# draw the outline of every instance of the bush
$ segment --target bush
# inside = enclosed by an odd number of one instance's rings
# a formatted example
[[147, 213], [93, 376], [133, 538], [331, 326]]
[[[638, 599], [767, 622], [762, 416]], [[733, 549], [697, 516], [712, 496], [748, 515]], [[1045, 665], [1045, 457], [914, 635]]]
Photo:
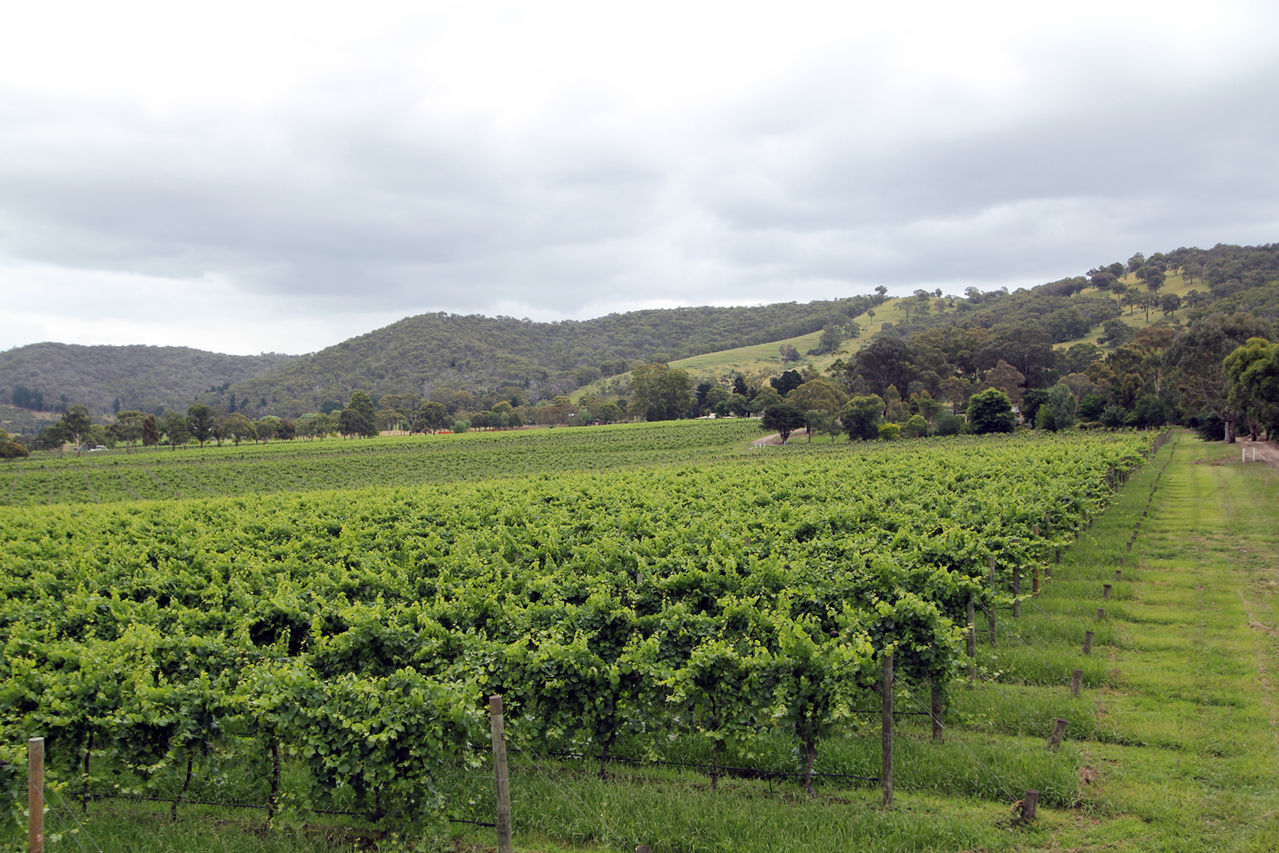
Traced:
[[939, 414], [935, 420], [936, 426], [936, 434], [940, 436], [960, 435], [964, 430], [965, 424], [964, 418], [951, 414]]
[[930, 433], [927, 421], [920, 415], [916, 413], [902, 426], [901, 433], [902, 437], [913, 438], [926, 436]]
[[1167, 407], [1155, 394], [1146, 394], [1137, 400], [1134, 410], [1135, 425], [1143, 429], [1163, 426], [1167, 420]]
[[882, 423], [878, 429], [878, 435], [880, 440], [891, 441], [897, 440], [902, 434], [902, 429], [900, 425], [893, 423]]
[[877, 437], [880, 421], [885, 405], [883, 399], [877, 395], [852, 397], [841, 411], [839, 417], [850, 440], [869, 440]]
[[1101, 414], [1100, 419], [1101, 424], [1106, 427], [1112, 429], [1117, 429], [1125, 425], [1128, 413], [1123, 407], [1116, 405], [1109, 405], [1104, 408]]
[[1225, 422], [1215, 415], [1207, 414], [1191, 419], [1191, 425], [1202, 440], [1209, 441], [1225, 441]]
[[463, 433], [468, 432], [471, 427], [470, 421], [463, 419], [455, 421], [453, 428], [453, 433]]
[[1014, 431], [1015, 419], [1009, 397], [1001, 391], [991, 388], [973, 395], [969, 400], [967, 414], [968, 423], [971, 431], [978, 434], [995, 433], [1010, 433]]

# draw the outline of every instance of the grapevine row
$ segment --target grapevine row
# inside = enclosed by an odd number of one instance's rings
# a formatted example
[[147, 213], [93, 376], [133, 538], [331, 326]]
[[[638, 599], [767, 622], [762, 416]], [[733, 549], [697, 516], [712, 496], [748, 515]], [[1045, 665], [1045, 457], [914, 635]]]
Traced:
[[[182, 797], [193, 767], [232, 761], [261, 767], [264, 800], [314, 807], [350, 802], [379, 819], [411, 820], [435, 813], [443, 797], [433, 781], [444, 768], [474, 764], [486, 743], [482, 697], [498, 691], [506, 697], [512, 736], [539, 749], [589, 751], [599, 757], [601, 774], [618, 739], [689, 734], [706, 739], [717, 762], [727, 743], [768, 730], [786, 730], [809, 771], [821, 743], [874, 686], [882, 651], [893, 648], [898, 679], [941, 688], [961, 670], [965, 607], [1004, 604], [1013, 572], [1038, 564], [1107, 503], [1115, 473], [1133, 468], [1150, 446], [1147, 436], [1084, 436], [1048, 441], [1026, 438], [970, 440], [922, 451], [803, 456], [416, 488], [4, 511], [0, 543], [0, 642], [4, 642], [0, 729], [7, 743], [43, 733], [52, 765], [68, 780], [94, 776], [95, 761], [130, 769], [145, 787]], [[308, 782], [285, 786], [281, 761], [304, 765]]]

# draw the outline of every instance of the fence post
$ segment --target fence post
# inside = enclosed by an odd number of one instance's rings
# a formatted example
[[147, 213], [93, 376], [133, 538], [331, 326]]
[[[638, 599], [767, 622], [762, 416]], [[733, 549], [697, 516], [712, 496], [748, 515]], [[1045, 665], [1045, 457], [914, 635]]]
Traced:
[[1103, 599], [1110, 599], [1113, 587], [1111, 583], [1105, 583], [1103, 586]]
[[1082, 684], [1083, 670], [1080, 669], [1073, 670], [1071, 686], [1072, 695], [1078, 697], [1080, 694]]
[[1054, 750], [1058, 748], [1063, 740], [1066, 729], [1068, 725], [1068, 720], [1057, 717], [1054, 730], [1051, 735], [1048, 746], [1050, 750]]
[[1027, 824], [1035, 820], [1037, 808], [1037, 804], [1040, 797], [1040, 791], [1033, 789], [1027, 789], [1019, 811], [1018, 823]]
[[881, 778], [884, 807], [891, 807], [893, 803], [893, 691], [894, 687], [893, 654], [892, 648], [884, 651], [881, 686], [882, 709], [881, 722]]
[[513, 853], [512, 825], [508, 770], [504, 734], [504, 727], [502, 697], [498, 695], [492, 695], [489, 700], [491, 721], [492, 741], [496, 781], [498, 853]]
[[1013, 594], [1013, 614], [1014, 618], [1020, 618], [1021, 614], [1021, 572], [1020, 567], [1015, 566], [1013, 569], [1013, 580], [1012, 584]]
[[1100, 607], [1097, 612], [1097, 620], [1105, 620], [1106, 616], [1106, 610]]
[[1040, 571], [1037, 566], [1032, 568], [1032, 594], [1038, 596], [1041, 590], [1040, 579]]
[[1083, 647], [1083, 654], [1087, 655], [1091, 654], [1094, 639], [1095, 635], [1094, 631], [1089, 630], [1085, 632], [1085, 635]]
[[39, 736], [28, 740], [28, 797], [29, 819], [29, 853], [43, 853], [45, 848], [44, 843], [44, 739]]

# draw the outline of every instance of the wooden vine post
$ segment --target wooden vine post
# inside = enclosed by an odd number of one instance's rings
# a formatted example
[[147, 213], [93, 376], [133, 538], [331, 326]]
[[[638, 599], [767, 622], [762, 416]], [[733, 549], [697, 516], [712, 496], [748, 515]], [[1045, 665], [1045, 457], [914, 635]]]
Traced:
[[29, 853], [43, 853], [45, 848], [44, 839], [44, 739], [40, 737], [28, 739], [28, 797], [29, 819]]
[[492, 695], [489, 700], [491, 721], [492, 741], [496, 781], [498, 853], [513, 853], [512, 826], [508, 768], [505, 743], [502, 699], [501, 695]]
[[889, 649], [884, 651], [881, 686], [882, 709], [881, 722], [881, 778], [884, 808], [891, 807], [893, 803], [893, 698], [894, 684], [893, 651]]
[[1019, 806], [1017, 822], [1022, 825], [1026, 825], [1034, 821], [1036, 817], [1037, 807], [1040, 796], [1040, 791], [1033, 789], [1027, 789], [1024, 798]]
[[1054, 730], [1050, 736], [1048, 748], [1054, 750], [1060, 747], [1068, 725], [1068, 720], [1057, 717]]
[[1090, 655], [1091, 653], [1095, 635], [1094, 631], [1089, 630], [1085, 632], [1085, 635], [1083, 647], [1083, 654]]
[[[987, 608], [989, 640], [992, 647], [996, 646], [997, 642], [996, 631], [996, 618], [993, 603]], [[992, 554], [988, 559], [989, 583], [990, 588], [993, 592], [995, 588], [995, 558]]]

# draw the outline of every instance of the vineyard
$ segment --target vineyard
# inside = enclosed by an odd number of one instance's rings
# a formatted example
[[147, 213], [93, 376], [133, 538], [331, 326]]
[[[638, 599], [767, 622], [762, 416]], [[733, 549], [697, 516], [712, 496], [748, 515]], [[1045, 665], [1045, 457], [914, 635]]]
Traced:
[[[681, 425], [658, 430], [544, 431], [523, 447], [498, 436], [466, 437], [458, 460], [428, 454], [407, 473], [390, 473], [413, 456], [395, 444], [361, 458], [338, 450], [307, 456], [261, 448], [241, 480], [239, 459], [174, 463], [165, 471], [231, 497], [129, 502], [99, 483], [153, 476], [157, 456], [58, 468], [64, 482], [84, 481], [103, 502], [0, 509], [1, 743], [14, 787], [19, 745], [36, 731], [47, 738], [51, 773], [76, 797], [126, 792], [180, 803], [236, 774], [257, 780], [236, 796], [264, 803], [270, 822], [324, 810], [357, 814], [371, 826], [412, 832], [467, 811], [468, 770], [481, 766], [488, 747], [485, 696], [505, 696], [511, 740], [532, 754], [588, 756], [600, 778], [614, 773], [618, 756], [706, 761], [712, 783], [752, 762], [760, 773], [790, 760], [798, 786], [811, 792], [825, 774], [872, 777], [878, 769], [824, 744], [845, 742], [863, 711], [877, 707], [882, 659], [893, 652], [898, 690], [940, 724], [953, 689], [973, 667], [967, 627], [975, 613], [998, 614], [1022, 605], [1017, 593], [1109, 502], [1118, 486], [1151, 450], [1153, 436], [1132, 434], [910, 442], [865, 453], [830, 444], [767, 454], [735, 449], [741, 427], [720, 427], [713, 442]], [[1073, 766], [1048, 769], [1043, 803], [1065, 807], [1074, 799]], [[305, 483], [432, 481], [441, 484], [292, 493]], [[978, 776], [957, 785], [970, 795], [1002, 797], [1015, 792]], [[36, 502], [43, 489], [17, 489], [39, 464], [30, 462], [10, 490], [11, 502]], [[664, 440], [663, 465], [637, 465], [640, 443]], [[285, 469], [301, 460], [297, 486], [280, 485]], [[502, 479], [477, 479], [486, 465]]]
[[600, 470], [695, 461], [742, 454], [748, 437], [759, 437], [758, 421], [730, 419], [695, 423], [646, 423], [570, 429], [566, 428], [382, 438], [375, 441], [334, 439], [180, 448], [117, 449], [107, 454], [22, 461], [0, 466], [0, 507], [215, 497], [371, 486], [398, 486]]

